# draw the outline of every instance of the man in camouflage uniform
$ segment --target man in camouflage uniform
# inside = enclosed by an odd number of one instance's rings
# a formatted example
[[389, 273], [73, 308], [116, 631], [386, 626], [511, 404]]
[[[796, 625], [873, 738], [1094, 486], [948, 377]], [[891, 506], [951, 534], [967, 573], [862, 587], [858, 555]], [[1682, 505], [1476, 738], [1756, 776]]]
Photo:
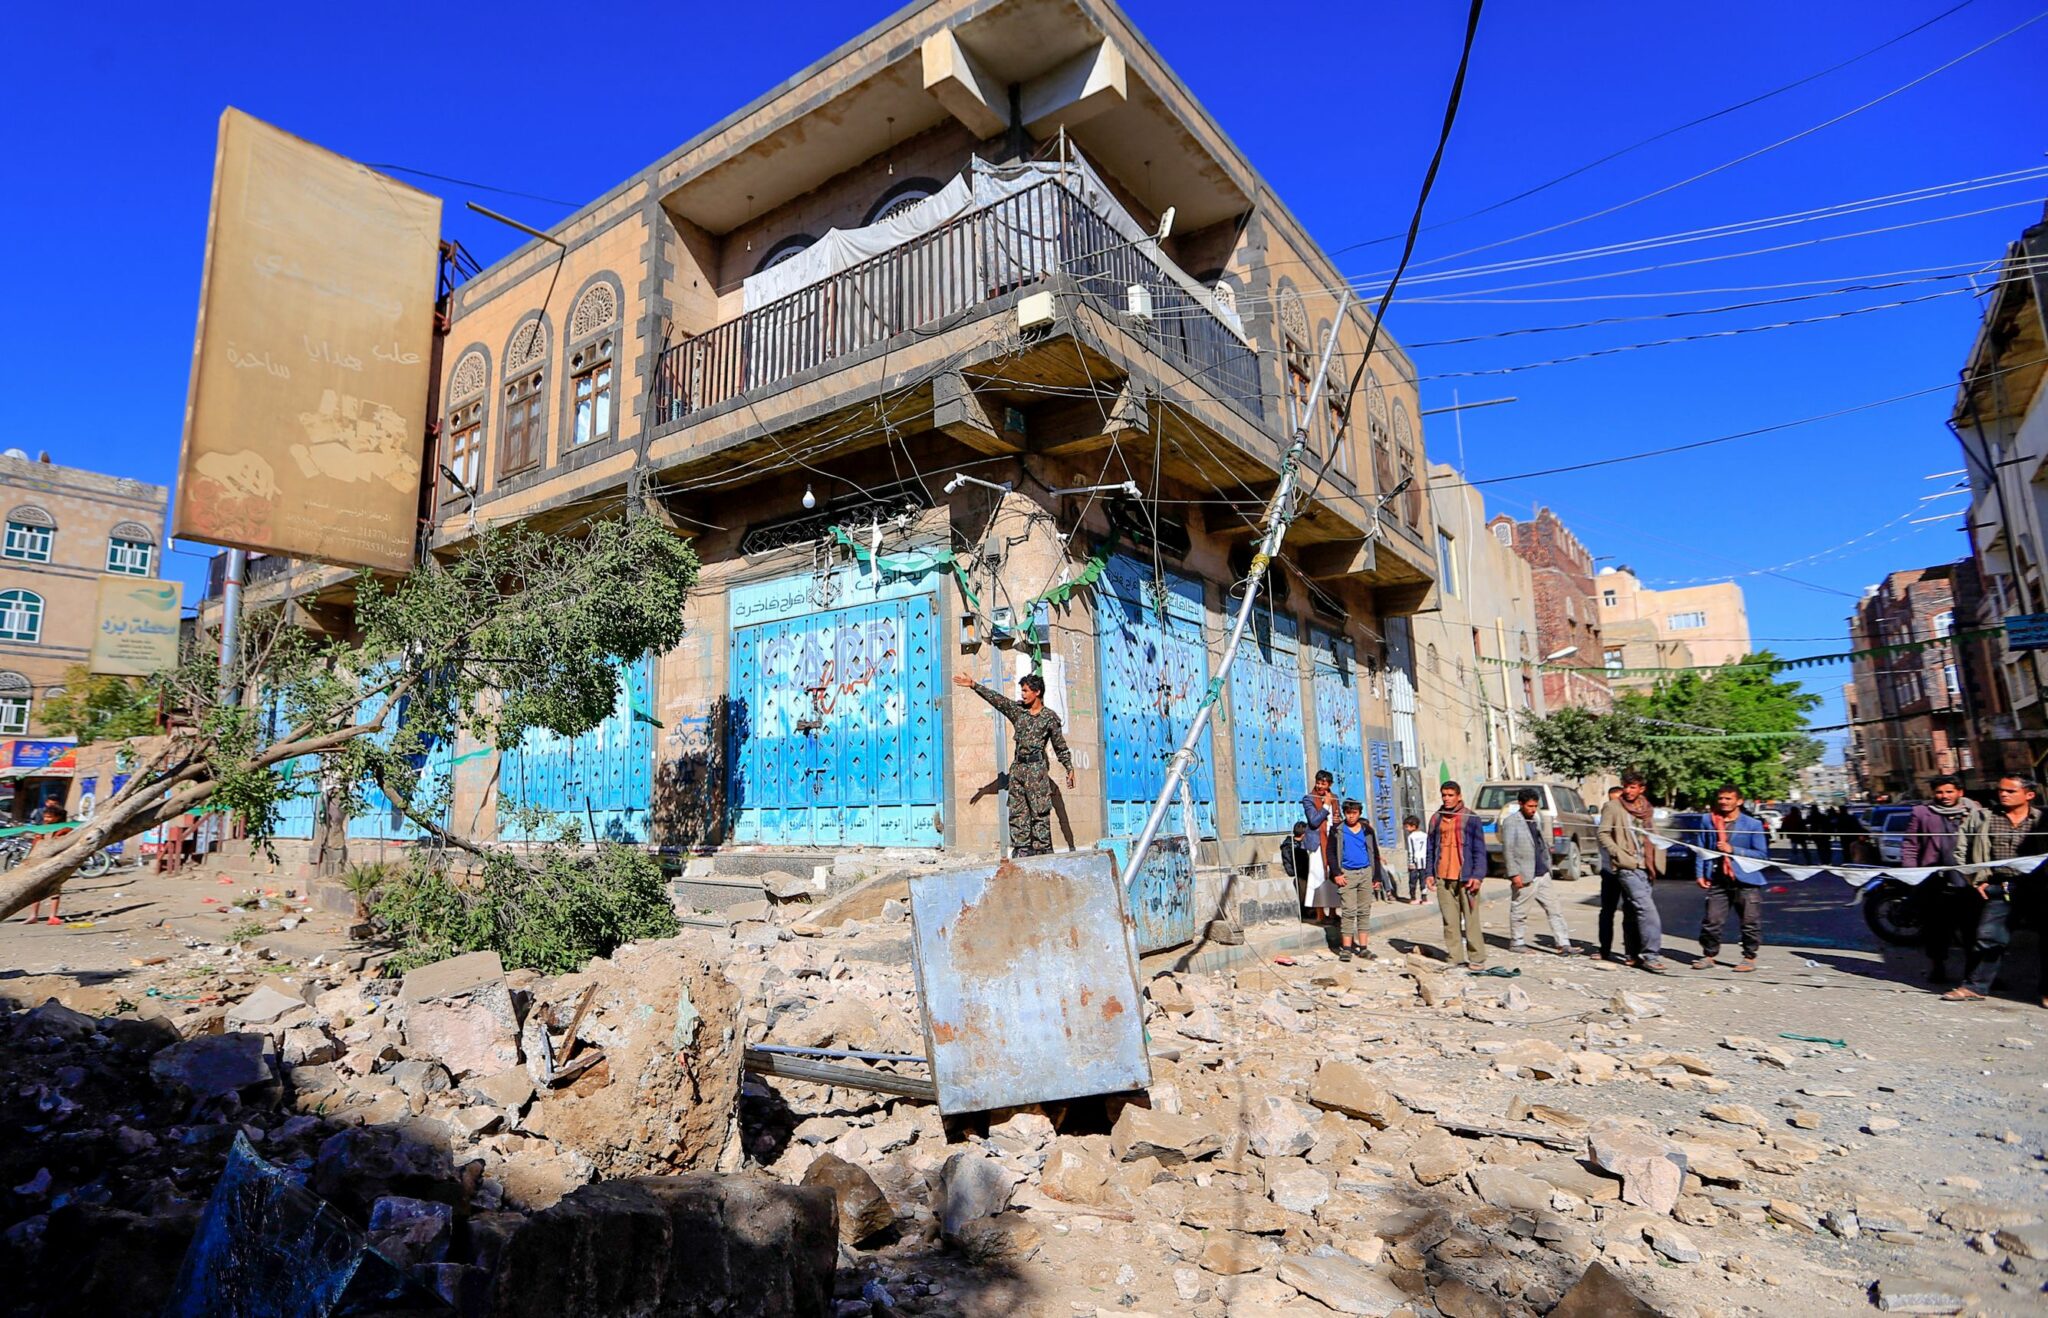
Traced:
[[1012, 856], [1049, 855], [1052, 850], [1051, 813], [1052, 788], [1047, 757], [1048, 742], [1066, 771], [1066, 786], [1071, 789], [1076, 783], [1071, 756], [1057, 715], [1044, 706], [1044, 679], [1035, 673], [1019, 678], [1019, 700], [1014, 701], [959, 673], [954, 680], [957, 685], [968, 688], [999, 711], [1013, 726], [1017, 746], [1009, 770], [1009, 825]]

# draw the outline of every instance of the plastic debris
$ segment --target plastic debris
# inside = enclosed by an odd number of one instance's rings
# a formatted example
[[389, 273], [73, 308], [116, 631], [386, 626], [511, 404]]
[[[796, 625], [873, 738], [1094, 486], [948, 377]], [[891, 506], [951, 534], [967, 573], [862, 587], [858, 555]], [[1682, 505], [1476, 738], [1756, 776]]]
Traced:
[[1787, 1032], [1782, 1032], [1777, 1036], [1783, 1039], [1795, 1041], [1826, 1044], [1836, 1048], [1846, 1048], [1847, 1044], [1845, 1040]]

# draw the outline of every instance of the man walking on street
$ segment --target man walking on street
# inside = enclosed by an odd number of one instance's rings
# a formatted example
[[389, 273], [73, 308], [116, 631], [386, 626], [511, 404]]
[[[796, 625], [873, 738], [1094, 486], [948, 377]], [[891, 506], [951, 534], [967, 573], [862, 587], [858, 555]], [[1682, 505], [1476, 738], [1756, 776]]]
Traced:
[[1615, 865], [1626, 908], [1638, 923], [1641, 949], [1628, 963], [1655, 974], [1668, 973], [1662, 958], [1661, 918], [1654, 903], [1652, 883], [1656, 858], [1648, 839], [1654, 808], [1645, 794], [1645, 780], [1641, 772], [1631, 771], [1623, 774], [1620, 794], [1605, 805], [1600, 816], [1599, 838]]
[[[1956, 777], [1943, 775], [1930, 784], [1931, 803], [1915, 805], [1902, 846], [1902, 862], [1905, 867], [1928, 868], [1958, 864], [1964, 832], [1973, 817], [1984, 812], [1982, 807], [1965, 796]], [[1948, 950], [1959, 940], [1967, 951], [1974, 941], [1981, 902], [1964, 872], [1949, 870], [1927, 878], [1925, 949], [1930, 961], [1929, 984], [1948, 984]]]
[[1009, 831], [1012, 857], [1052, 854], [1051, 810], [1053, 789], [1048, 771], [1047, 743], [1066, 771], [1066, 786], [1071, 789], [1076, 783], [1071, 755], [1062, 731], [1060, 718], [1044, 705], [1045, 682], [1036, 672], [1019, 678], [1019, 700], [1014, 701], [973, 681], [966, 674], [956, 674], [954, 682], [981, 697], [1007, 719], [1015, 731], [1016, 747], [1009, 771]]
[[1446, 959], [1476, 969], [1485, 965], [1487, 952], [1481, 924], [1480, 889], [1489, 862], [1480, 818], [1464, 806], [1460, 784], [1448, 781], [1440, 787], [1441, 807], [1430, 819], [1426, 856], [1427, 868], [1436, 893], [1442, 919]]
[[1691, 839], [1700, 850], [1702, 872], [1696, 882], [1708, 892], [1700, 938], [1702, 957], [1693, 963], [1695, 970], [1717, 966], [1722, 933], [1732, 909], [1738, 915], [1743, 958], [1735, 968], [1738, 972], [1754, 972], [1761, 945], [1761, 921], [1765, 880], [1760, 871], [1746, 872], [1735, 864], [1732, 856], [1764, 861], [1770, 860], [1767, 834], [1759, 820], [1743, 811], [1740, 790], [1731, 784], [1717, 788], [1713, 808]]
[[[2011, 933], [2011, 909], [2018, 900], [2033, 898], [2047, 877], [2036, 870], [1977, 870], [1967, 874], [1973, 891], [1980, 902], [1976, 933], [1961, 984], [1942, 996], [1946, 1001], [1976, 1001], [1987, 997], [1994, 988]], [[1961, 849], [1963, 863], [1999, 862], [2048, 854], [2048, 834], [2038, 802], [2039, 788], [2031, 779], [2008, 775], [1997, 782], [1998, 808], [1973, 817], [1966, 822]], [[2042, 983], [2036, 987], [2044, 1006], [2048, 1006], [2048, 939], [2041, 940]]]
[[1337, 883], [1342, 889], [1341, 905], [1339, 961], [1350, 961], [1354, 955], [1369, 957], [1368, 939], [1371, 908], [1375, 891], [1384, 881], [1384, 870], [1375, 833], [1363, 822], [1361, 801], [1347, 798], [1342, 805], [1342, 823], [1337, 827], [1333, 849], [1338, 859]]
[[1525, 952], [1531, 949], [1527, 928], [1531, 907], [1540, 908], [1547, 918], [1558, 954], [1573, 955], [1573, 944], [1550, 881], [1552, 818], [1540, 808], [1540, 795], [1535, 789], [1525, 788], [1518, 792], [1517, 807], [1499, 822], [1504, 868], [1513, 888], [1510, 910], [1510, 952]]
[[[1623, 909], [1625, 892], [1612, 856], [1603, 843], [1598, 845], [1601, 868], [1600, 911], [1598, 919], [1598, 956], [1605, 961], [1613, 961], [1614, 928], [1617, 912]], [[1640, 928], [1632, 914], [1625, 913], [1623, 919], [1623, 943], [1627, 960], [1637, 960], [1640, 954]], [[1618, 785], [1607, 789], [1607, 802], [1614, 802], [1620, 798], [1623, 789]]]

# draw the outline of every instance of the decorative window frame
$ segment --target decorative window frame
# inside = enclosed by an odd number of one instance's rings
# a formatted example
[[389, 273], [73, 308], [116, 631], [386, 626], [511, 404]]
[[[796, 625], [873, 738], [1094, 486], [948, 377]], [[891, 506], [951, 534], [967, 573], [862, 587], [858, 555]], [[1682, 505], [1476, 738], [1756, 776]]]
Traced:
[[[499, 423], [493, 467], [492, 492], [505, 493], [522, 489], [546, 478], [549, 471], [550, 416], [554, 410], [544, 405], [537, 410], [533, 424], [538, 432], [533, 442], [534, 461], [513, 471], [506, 471], [504, 445], [511, 432], [511, 412], [515, 392], [538, 374], [535, 390], [544, 400], [553, 386], [556, 370], [554, 325], [545, 311], [530, 311], [521, 315], [505, 346], [493, 394]], [[538, 344], [529, 350], [529, 337], [537, 323], [541, 330]], [[517, 401], [524, 407], [527, 397], [522, 393]]]
[[750, 274], [757, 275], [809, 248], [818, 241], [816, 237], [808, 234], [799, 233], [786, 236], [769, 247]]
[[[155, 568], [155, 544], [147, 537], [147, 530], [131, 523], [116, 527], [108, 539], [105, 566], [105, 571], [111, 574], [147, 578], [151, 576]], [[143, 531], [143, 536], [121, 534], [124, 529]]]
[[[454, 469], [450, 447], [455, 433], [474, 424], [478, 432], [479, 445], [475, 476], [466, 482], [479, 500], [494, 466], [488, 458], [493, 431], [490, 422], [493, 371], [491, 351], [483, 342], [472, 342], [457, 353], [445, 390], [441, 434], [437, 450], [437, 467], [444, 464]], [[438, 495], [435, 506], [442, 508], [457, 506], [466, 498], [437, 470], [431, 474]], [[474, 380], [464, 379], [465, 369], [473, 361], [478, 364]]]
[[922, 201], [939, 192], [945, 185], [938, 179], [920, 176], [906, 179], [898, 182], [883, 192], [871, 206], [862, 223], [864, 227], [880, 222], [888, 212], [915, 193], [917, 201]]
[[[617, 274], [607, 269], [586, 279], [572, 299], [563, 346], [559, 419], [559, 451], [555, 465], [562, 470], [573, 470], [618, 451], [626, 439], [630, 405], [627, 386], [631, 373], [626, 351], [629, 322], [622, 281]], [[612, 367], [612, 403], [610, 433], [580, 445], [575, 443], [575, 379], [589, 368], [607, 363]], [[611, 308], [609, 320], [586, 322], [581, 319], [582, 310], [600, 287], [610, 290]]]
[[[25, 504], [9, 510], [5, 517], [4, 543], [0, 543], [0, 557], [10, 561], [48, 564], [54, 560], [54, 537], [58, 527], [50, 513], [39, 505]], [[17, 552], [17, 529], [24, 547], [22, 552]], [[26, 547], [32, 540], [38, 542], [33, 550]]]
[[[48, 602], [37, 592], [24, 589], [14, 589], [0, 592], [0, 641], [34, 645], [41, 643], [41, 633]], [[24, 626], [15, 629], [6, 622], [14, 604], [22, 605], [22, 616], [27, 620]]]

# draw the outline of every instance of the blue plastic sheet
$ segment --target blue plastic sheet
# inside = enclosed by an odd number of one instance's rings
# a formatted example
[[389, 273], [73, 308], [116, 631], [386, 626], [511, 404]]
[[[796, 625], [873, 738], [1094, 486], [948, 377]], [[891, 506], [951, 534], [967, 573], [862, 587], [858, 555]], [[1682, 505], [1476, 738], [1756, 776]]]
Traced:
[[341, 1318], [397, 1310], [446, 1311], [439, 1297], [412, 1282], [400, 1268], [368, 1245], [365, 1235], [337, 1210], [259, 1156], [239, 1133], [183, 1263], [165, 1318]]

